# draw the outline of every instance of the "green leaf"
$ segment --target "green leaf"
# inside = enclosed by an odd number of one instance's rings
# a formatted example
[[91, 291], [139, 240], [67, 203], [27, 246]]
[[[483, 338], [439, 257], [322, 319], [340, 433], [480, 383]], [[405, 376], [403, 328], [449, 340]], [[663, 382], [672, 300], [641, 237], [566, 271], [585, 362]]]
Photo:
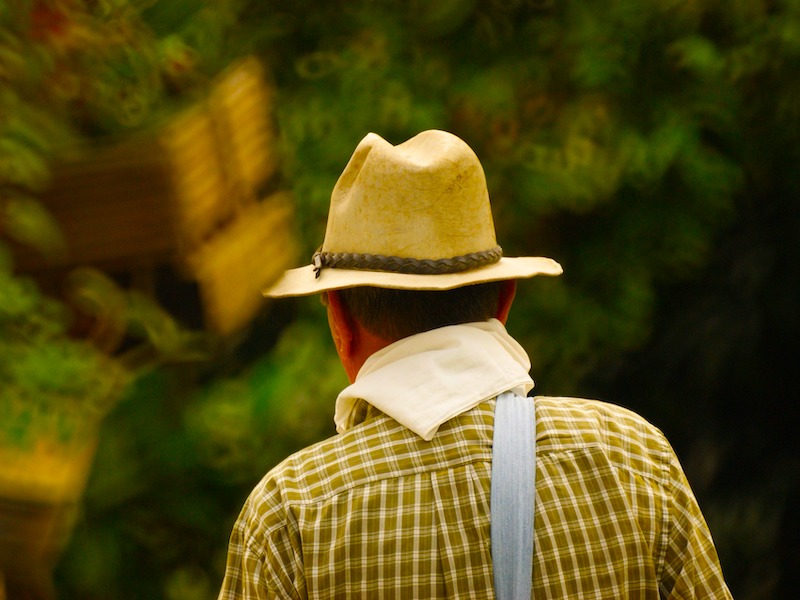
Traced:
[[21, 243], [37, 250], [44, 256], [48, 258], [53, 258], [66, 251], [66, 244], [60, 227], [53, 216], [40, 202], [21, 194], [16, 194], [6, 199], [3, 207], [5, 228], [9, 237]]

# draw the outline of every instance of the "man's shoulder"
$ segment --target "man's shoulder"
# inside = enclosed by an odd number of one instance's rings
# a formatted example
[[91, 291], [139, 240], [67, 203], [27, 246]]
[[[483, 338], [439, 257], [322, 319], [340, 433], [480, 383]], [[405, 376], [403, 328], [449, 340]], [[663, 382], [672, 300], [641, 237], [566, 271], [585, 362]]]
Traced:
[[645, 435], [651, 435], [662, 436], [660, 430], [652, 424], [644, 417], [631, 409], [605, 401], [585, 398], [560, 396], [538, 396], [534, 398], [537, 409], [537, 415], [541, 413], [543, 418], [583, 424], [603, 428], [613, 423], [631, 428]]
[[555, 453], [589, 447], [597, 447], [612, 459], [614, 463], [637, 471], [646, 476], [662, 477], [669, 465], [672, 449], [661, 431], [641, 415], [625, 407], [599, 400], [569, 397], [537, 396], [535, 400], [537, 419], [537, 446], [542, 453]]
[[374, 410], [370, 418], [352, 428], [293, 453], [268, 472], [258, 485], [261, 494], [270, 494], [274, 501], [286, 505], [317, 504], [355, 487], [369, 484], [386, 478], [401, 477], [424, 471], [442, 468], [443, 464], [453, 464], [488, 458], [490, 452], [485, 415], [464, 415], [445, 425], [433, 441], [428, 442], [387, 415]]
[[273, 498], [273, 502], [284, 504], [300, 504], [312, 499], [319, 500], [330, 491], [330, 487], [334, 484], [331, 477], [335, 471], [341, 471], [348, 461], [348, 457], [357, 454], [358, 437], [349, 432], [337, 434], [294, 452], [269, 470], [256, 487], [256, 492]]

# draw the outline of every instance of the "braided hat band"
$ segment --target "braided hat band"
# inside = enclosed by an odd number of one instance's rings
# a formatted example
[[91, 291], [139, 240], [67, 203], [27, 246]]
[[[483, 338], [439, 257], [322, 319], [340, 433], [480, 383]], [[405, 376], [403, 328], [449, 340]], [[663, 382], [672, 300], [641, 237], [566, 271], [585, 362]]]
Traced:
[[458, 273], [497, 263], [503, 256], [502, 248], [498, 245], [489, 250], [471, 253], [450, 258], [436, 259], [419, 259], [391, 256], [357, 253], [316, 251], [311, 259], [315, 274], [315, 278], [319, 278], [323, 268], [333, 268], [388, 272], [408, 274], [436, 275]]

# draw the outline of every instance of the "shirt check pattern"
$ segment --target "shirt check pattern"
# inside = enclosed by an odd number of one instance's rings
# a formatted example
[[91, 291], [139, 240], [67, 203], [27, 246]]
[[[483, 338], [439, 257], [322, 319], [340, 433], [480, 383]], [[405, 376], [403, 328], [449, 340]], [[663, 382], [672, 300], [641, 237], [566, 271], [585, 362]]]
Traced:
[[[360, 425], [291, 456], [266, 475], [250, 495], [233, 529], [220, 600], [268, 598], [494, 598], [490, 541], [490, 483], [494, 400], [489, 400], [445, 423], [428, 442], [364, 402], [360, 409]], [[663, 435], [636, 414], [614, 405], [581, 399], [536, 397], [537, 464], [533, 590], [534, 598], [634, 598], [649, 599], [730, 598], [708, 528], [676, 457]]]

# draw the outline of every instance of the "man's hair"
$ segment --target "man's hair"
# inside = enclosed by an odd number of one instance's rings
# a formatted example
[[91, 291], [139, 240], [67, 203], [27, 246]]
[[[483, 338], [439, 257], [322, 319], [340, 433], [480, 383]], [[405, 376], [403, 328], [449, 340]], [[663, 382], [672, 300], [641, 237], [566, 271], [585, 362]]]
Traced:
[[487, 320], [496, 316], [502, 282], [489, 282], [441, 291], [402, 290], [370, 287], [359, 287], [339, 290], [340, 297], [351, 315], [364, 327], [372, 333], [386, 340], [395, 341], [422, 332], [449, 325]]

